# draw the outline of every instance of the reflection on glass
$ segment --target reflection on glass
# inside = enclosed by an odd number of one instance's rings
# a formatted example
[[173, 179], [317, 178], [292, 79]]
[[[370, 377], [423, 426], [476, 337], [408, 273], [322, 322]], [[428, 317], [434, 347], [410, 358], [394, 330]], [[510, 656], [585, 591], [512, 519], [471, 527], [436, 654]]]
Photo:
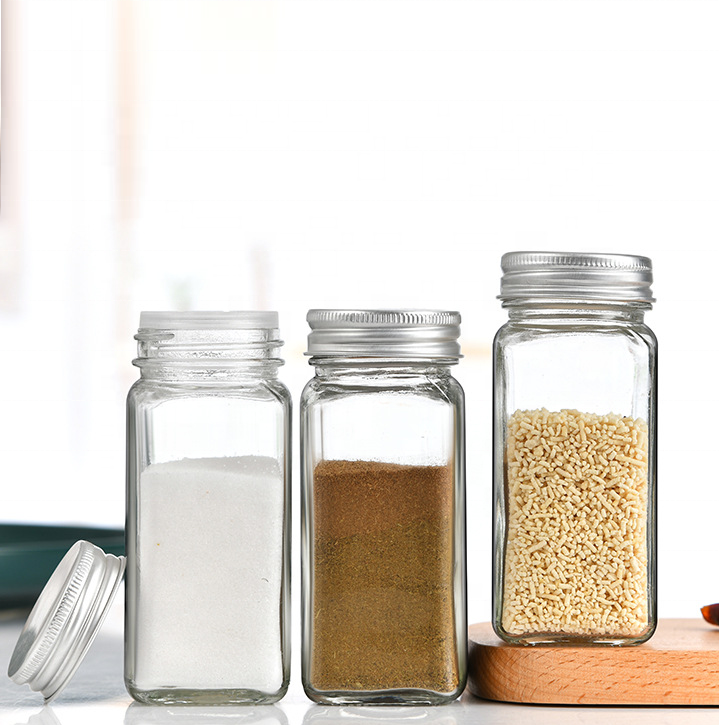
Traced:
[[438, 707], [430, 706], [408, 706], [404, 707], [368, 706], [312, 706], [304, 716], [303, 725], [385, 725], [389, 723], [406, 723], [410, 725], [456, 725], [461, 721], [464, 707], [461, 703], [457, 702]]
[[240, 706], [204, 707], [165, 706], [145, 705], [134, 703], [127, 708], [124, 719], [125, 725], [153, 725], [173, 723], [177, 725], [202, 723], [208, 725], [288, 725], [287, 717], [279, 707], [272, 705]]

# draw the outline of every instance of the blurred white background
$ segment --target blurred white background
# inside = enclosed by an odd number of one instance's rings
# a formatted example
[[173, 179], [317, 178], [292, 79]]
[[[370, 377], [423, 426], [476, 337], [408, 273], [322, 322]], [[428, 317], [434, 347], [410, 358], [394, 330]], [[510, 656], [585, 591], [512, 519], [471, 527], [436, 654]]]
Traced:
[[719, 3], [694, 0], [2, 0], [2, 160], [0, 198], [0, 461], [3, 520], [75, 522], [122, 525], [124, 516], [124, 396], [135, 375], [133, 338], [141, 309], [278, 309], [288, 360], [282, 375], [297, 400], [312, 372], [303, 357], [308, 307], [435, 307], [462, 311], [464, 359], [455, 371], [468, 396], [469, 621], [489, 620], [491, 549], [491, 340], [505, 317], [498, 300], [501, 253], [521, 248], [644, 254], [654, 259], [656, 308], [646, 317], [660, 340], [660, 615], [695, 616], [699, 606], [719, 599], [715, 558], [719, 484], [712, 460], [719, 393], [715, 323], [719, 227]]

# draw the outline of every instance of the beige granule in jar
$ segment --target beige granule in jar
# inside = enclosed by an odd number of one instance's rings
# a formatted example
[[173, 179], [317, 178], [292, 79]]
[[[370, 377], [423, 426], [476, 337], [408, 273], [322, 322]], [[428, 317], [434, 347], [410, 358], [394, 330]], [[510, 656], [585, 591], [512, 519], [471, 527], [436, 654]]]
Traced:
[[648, 492], [648, 429], [645, 421], [614, 415], [599, 415], [570, 410], [553, 412], [544, 409], [517, 411], [509, 418], [506, 452], [508, 521], [505, 557], [502, 626], [509, 635], [544, 633], [595, 636], [640, 636], [648, 627], [647, 540]]

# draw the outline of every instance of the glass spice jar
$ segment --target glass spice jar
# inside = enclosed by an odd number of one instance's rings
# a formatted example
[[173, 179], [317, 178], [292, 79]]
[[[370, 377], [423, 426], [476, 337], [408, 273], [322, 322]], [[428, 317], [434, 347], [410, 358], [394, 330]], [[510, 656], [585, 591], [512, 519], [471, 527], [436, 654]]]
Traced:
[[644, 313], [652, 307], [652, 267], [649, 258], [628, 255], [516, 252], [503, 255], [501, 297], [510, 319], [497, 333], [494, 345], [494, 479], [495, 501], [494, 544], [494, 629], [499, 636], [510, 643], [638, 644], [652, 637], [656, 624], [656, 337], [644, 323]]
[[276, 312], [143, 312], [137, 337], [140, 378], [128, 393], [125, 683], [131, 695], [140, 702], [172, 704], [259, 703], [276, 701], [286, 692], [289, 676], [289, 556], [290, 394], [276, 376], [282, 361]]
[[301, 401], [303, 685], [308, 696], [317, 702], [435, 704], [451, 701], [463, 691], [466, 675], [466, 613], [464, 491], [464, 393], [449, 371], [459, 358], [459, 313], [453, 312], [400, 310], [311, 310], [307, 317], [311, 330], [307, 350], [316, 375], [306, 386]]

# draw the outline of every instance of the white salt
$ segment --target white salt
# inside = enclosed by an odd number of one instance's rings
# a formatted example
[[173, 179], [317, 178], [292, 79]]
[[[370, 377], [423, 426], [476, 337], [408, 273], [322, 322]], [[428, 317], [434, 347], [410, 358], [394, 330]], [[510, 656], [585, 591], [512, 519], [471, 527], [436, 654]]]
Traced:
[[240, 457], [189, 459], [151, 465], [142, 472], [139, 486], [137, 644], [135, 683], [140, 690], [173, 687], [188, 689], [246, 689], [272, 693], [279, 689], [283, 680], [280, 631], [284, 502], [284, 480], [277, 462], [269, 457]]

